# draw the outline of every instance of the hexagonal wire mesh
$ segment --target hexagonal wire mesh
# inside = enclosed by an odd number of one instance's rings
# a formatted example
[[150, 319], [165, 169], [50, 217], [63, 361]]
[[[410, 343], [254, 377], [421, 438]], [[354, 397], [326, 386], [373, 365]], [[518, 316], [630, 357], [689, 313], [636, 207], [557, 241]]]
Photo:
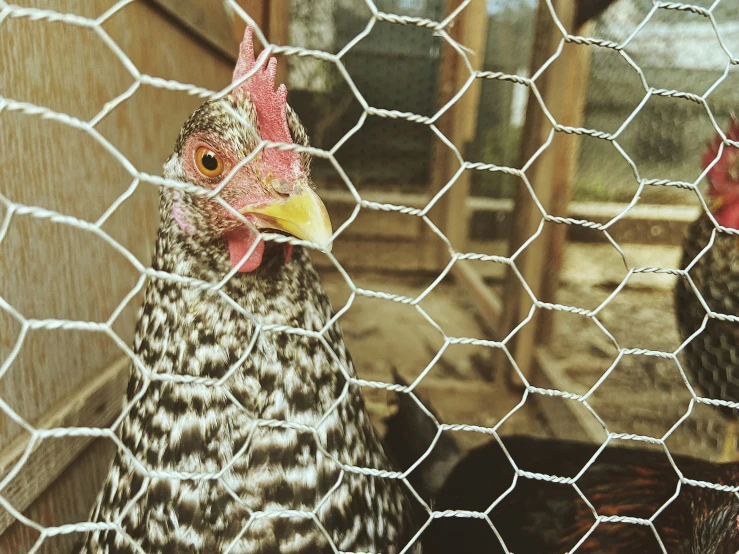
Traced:
[[[151, 470], [120, 439], [117, 432], [132, 408], [153, 382], [190, 383], [218, 388], [244, 363], [260, 333], [290, 333], [315, 339], [331, 352], [324, 332], [348, 310], [356, 297], [368, 297], [411, 305], [443, 338], [443, 346], [411, 386], [360, 380], [339, 362], [338, 366], [348, 384], [411, 394], [449, 345], [474, 344], [502, 350], [526, 386], [522, 401], [493, 427], [439, 423], [434, 445], [444, 431], [463, 430], [491, 435], [501, 444], [498, 430], [523, 404], [529, 395], [556, 396], [580, 403], [599, 421], [608, 437], [601, 450], [618, 438], [662, 446], [680, 480], [679, 486], [697, 486], [737, 493], [739, 488], [687, 479], [673, 461], [665, 442], [700, 403], [736, 408], [734, 401], [703, 397], [693, 387], [678, 358], [686, 343], [699, 334], [711, 319], [735, 322], [737, 315], [718, 313], [702, 296], [690, 272], [721, 234], [737, 234], [714, 219], [698, 186], [726, 147], [739, 147], [739, 143], [726, 137], [707, 100], [739, 62], [723, 39], [715, 14], [721, 0], [706, 6], [654, 0], [649, 10], [626, 38], [617, 41], [570, 34], [560, 22], [550, 0], [545, 2], [563, 37], [555, 54], [531, 77], [496, 71], [476, 71], [470, 62], [469, 53], [448, 34], [449, 27], [472, 0], [465, 0], [447, 18], [433, 18], [387, 13], [371, 0], [365, 0], [370, 16], [337, 53], [269, 44], [248, 14], [231, 0], [231, 8], [253, 28], [268, 52], [331, 64], [345, 89], [360, 106], [358, 123], [342, 134], [330, 149], [272, 142], [259, 138], [255, 151], [233, 169], [232, 175], [266, 148], [311, 154], [334, 172], [356, 200], [356, 210], [332, 235], [336, 241], [355, 220], [360, 209], [389, 211], [420, 219], [446, 244], [451, 260], [437, 279], [420, 294], [412, 298], [358, 287], [336, 257], [318, 245], [290, 237], [261, 232], [219, 196], [231, 177], [212, 190], [142, 172], [97, 129], [100, 123], [144, 85], [188, 94], [205, 99], [219, 99], [230, 93], [240, 82], [218, 91], [143, 74], [105, 30], [102, 25], [133, 0], [121, 0], [95, 19], [48, 10], [19, 7], [0, 0], [0, 22], [9, 18], [26, 18], [88, 29], [94, 32], [132, 75], [134, 83], [90, 119], [81, 119], [38, 105], [0, 96], [0, 112], [13, 112], [54, 121], [89, 135], [122, 166], [131, 178], [131, 184], [95, 222], [1, 197], [4, 214], [0, 235], [2, 243], [16, 217], [23, 216], [52, 221], [97, 236], [128, 260], [139, 275], [137, 283], [105, 321], [96, 321], [28, 317], [0, 297], [0, 308], [21, 326], [16, 342], [0, 367], [0, 379], [6, 376], [31, 330], [63, 329], [102, 333], [110, 337], [130, 360], [146, 384], [132, 399], [109, 428], [65, 427], [37, 428], [0, 397], [0, 410], [31, 437], [24, 453], [0, 481], [0, 505], [20, 523], [38, 531], [39, 537], [31, 552], [36, 552], [48, 536], [107, 528], [126, 534], [119, 521], [44, 527], [21, 513], [3, 496], [41, 440], [76, 436], [105, 437], [114, 442], [120, 454], [147, 476], [177, 479], [219, 479], [228, 468], [194, 474]], [[628, 273], [618, 287], [594, 310], [540, 301], [520, 275], [521, 283], [537, 308], [574, 313], [592, 320], [612, 342], [618, 357], [586, 394], [531, 386], [508, 350], [508, 344], [531, 315], [500, 341], [448, 336], [420, 304], [459, 260], [478, 260], [506, 265], [516, 272], [516, 257], [541, 233], [545, 221], [601, 231], [622, 256]], [[102, 227], [118, 209], [144, 183], [211, 198], [265, 240], [319, 249], [341, 274], [352, 292], [348, 301], [319, 332], [263, 322], [234, 303], [223, 289], [238, 270], [234, 269], [216, 282], [201, 281], [148, 267]], [[212, 292], [258, 326], [252, 343], [219, 379], [153, 372], [116, 333], [113, 324], [132, 299], [142, 291], [148, 279], [195, 285]], [[339, 150], [368, 123], [369, 116], [424, 126], [458, 157], [460, 170], [424, 208], [416, 208], [365, 200], [340, 159]], [[638, 190], [630, 204], [613, 220], [604, 224], [547, 214], [525, 172], [558, 133], [578, 134], [611, 144], [632, 170]], [[528, 87], [553, 127], [544, 146], [521, 168], [465, 160], [459, 149], [437, 128], [437, 122], [478, 79], [508, 82]], [[457, 251], [428, 215], [437, 201], [453, 187], [461, 171], [473, 170], [518, 176], [542, 214], [542, 226], [510, 257]], [[412, 26], [433, 31], [459, 55], [469, 72], [469, 78], [450, 102], [434, 113], [430, 105], [436, 91], [427, 82], [426, 114], [415, 95], [395, 98], [399, 105], [388, 108], [373, 105], [371, 89], [363, 93], [345, 66], [358, 50], [371, 59], [392, 41], [384, 34], [363, 51], [358, 47], [380, 23], [391, 26]], [[543, 101], [536, 82], [560, 54], [566, 42], [611, 51], [631, 68], [644, 89], [643, 97], [621, 125], [611, 133], [593, 128], [573, 128], [558, 124]], [[693, 191], [710, 220], [708, 244], [686, 269], [630, 266], [620, 245], [608, 232], [637, 202], [640, 192], [649, 187], [673, 187]], [[721, 140], [716, 158], [694, 182], [642, 177], [636, 163], [619, 142], [625, 132], [654, 97], [683, 99], [703, 109]], [[634, 275], [666, 273], [684, 277], [706, 312], [696, 333], [672, 352], [622, 347], [598, 318]], [[612, 432], [588, 401], [621, 360], [628, 355], [651, 356], [671, 360], [677, 366], [691, 398], [686, 412], [664, 435], [656, 437]], [[689, 12], [704, 19], [716, 37], [724, 56], [724, 73], [702, 94], [651, 86], [643, 68], [626, 51], [652, 19], [663, 12]], [[507, 491], [483, 512], [453, 511], [440, 513], [421, 501], [427, 517], [417, 536], [436, 517], [473, 517], [485, 520], [503, 542], [488, 513], [511, 491]], [[575, 478], [523, 471], [506, 451], [507, 459], [520, 478], [574, 484], [595, 460], [594, 456]], [[406, 481], [409, 472], [384, 472], [372, 467], [352, 467], [333, 459], [345, 471]], [[317, 428], [277, 419], [264, 419], [258, 425], [292, 428], [315, 436], [320, 449]], [[653, 519], [619, 518], [597, 515], [592, 529], [603, 521], [620, 521], [654, 528]], [[645, 156], [662, 156], [664, 152], [652, 151], [651, 132], [636, 138]], [[406, 171], [407, 152], [384, 171]], [[279, 517], [284, 511], [253, 513], [249, 525], [259, 517]], [[661, 132], [669, 116], [654, 114]], [[290, 513], [317, 521], [315, 508], [314, 512]], [[421, 75], [434, 77], [433, 66], [422, 68]], [[128, 536], [136, 552], [144, 551]], [[408, 47], [430, 48], [423, 42]], [[577, 487], [573, 487], [587, 504], [588, 500]], [[232, 116], [244, 120], [224, 103]], [[255, 251], [257, 240], [243, 259]], [[232, 462], [244, 453], [245, 445]]]

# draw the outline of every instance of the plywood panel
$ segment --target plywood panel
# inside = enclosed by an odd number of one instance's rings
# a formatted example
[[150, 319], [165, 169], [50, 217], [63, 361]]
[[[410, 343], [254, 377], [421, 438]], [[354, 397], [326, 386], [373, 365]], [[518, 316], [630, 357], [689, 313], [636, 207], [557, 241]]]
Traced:
[[[2, 491], [3, 498], [18, 511], [23, 511], [56, 480], [65, 469], [91, 442], [90, 437], [81, 436], [73, 437], [47, 438], [30, 444], [28, 435], [20, 436], [0, 454], [0, 481], [13, 470], [14, 478]], [[130, 361], [123, 357], [97, 377], [81, 385], [74, 395], [64, 399], [49, 409], [34, 426], [40, 429], [51, 429], [63, 427], [80, 427], [103, 428], [109, 426], [121, 410], [121, 392], [128, 382]], [[0, 508], [0, 536], [15, 520], [15, 516], [4, 508]], [[67, 521], [50, 521], [48, 525], [58, 525]], [[105, 460], [100, 459], [101, 465], [105, 465]]]
[[[115, 448], [113, 443], [104, 439], [98, 439], [47, 489], [25, 515], [31, 519], [46, 526], [53, 526], [62, 523], [74, 523], [86, 520], [106, 474], [109, 462], [112, 458]], [[24, 553], [29, 551], [40, 535], [35, 530], [20, 523], [14, 523], [4, 534], [0, 535], [0, 553]], [[77, 532], [46, 539], [37, 554], [65, 554], [71, 551], [72, 545], [81, 537]]]
[[[0, 295], [27, 317], [105, 321], [139, 277], [131, 264], [101, 239], [85, 231], [27, 215], [15, 215], [0, 248]], [[4, 168], [0, 192], [11, 201], [40, 207], [94, 222], [133, 182], [120, 163], [86, 132], [47, 119], [6, 109], [0, 112], [0, 162]], [[0, 35], [0, 96], [37, 105], [87, 120], [135, 80], [93, 31], [59, 22], [33, 21], [28, 18], [7, 18], [2, 24]], [[31, 422], [122, 355], [111, 339], [102, 334], [57, 329], [30, 331], [19, 354], [0, 384], [0, 394], [20, 415]], [[229, 83], [232, 64], [146, 3], [134, 1], [112, 17], [103, 27], [142, 73], [217, 90]], [[159, 174], [185, 118], [203, 100], [184, 94], [142, 86], [133, 97], [114, 110], [97, 127], [98, 131], [127, 157], [139, 170]], [[143, 263], [149, 264], [157, 222], [156, 188], [143, 183], [104, 227]], [[59, 3], [29, 2], [25, 5], [68, 11], [94, 18], [113, 4], [107, 0], [82, 0]], [[4, 312], [0, 317], [0, 359], [4, 360], [14, 345], [21, 326]], [[131, 338], [138, 300], [134, 300], [115, 325], [126, 342]], [[17, 436], [18, 426], [0, 413], [0, 450]]]

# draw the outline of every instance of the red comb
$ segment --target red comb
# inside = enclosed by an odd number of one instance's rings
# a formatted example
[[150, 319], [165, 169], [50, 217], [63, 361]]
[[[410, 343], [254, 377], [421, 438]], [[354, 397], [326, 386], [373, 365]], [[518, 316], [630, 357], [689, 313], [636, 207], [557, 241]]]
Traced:
[[[725, 193], [727, 190], [735, 188], [739, 181], [736, 176], [737, 168], [737, 162], [739, 151], [732, 146], [724, 145], [721, 157], [707, 173], [707, 179], [710, 184], [708, 191], [709, 195], [717, 195]], [[721, 135], [717, 134], [715, 138], [708, 143], [708, 147], [702, 156], [702, 167], [705, 169], [716, 160], [722, 141]], [[739, 140], [739, 121], [736, 117], [732, 115], [730, 124], [725, 136], [731, 140], [735, 141]]]
[[[264, 51], [255, 61], [252, 27], [247, 26], [244, 38], [240, 46], [239, 57], [233, 75], [232, 83], [241, 79], [248, 73], [258, 67], [254, 74], [236, 87], [232, 92], [235, 97], [244, 96], [250, 99], [257, 113], [259, 135], [263, 140], [293, 144], [286, 116], [287, 103], [286, 105], [287, 91], [284, 83], [275, 91], [277, 64], [276, 58], [270, 58], [265, 67], [268, 52]], [[261, 166], [266, 173], [271, 173], [276, 177], [287, 183], [291, 183], [301, 175], [300, 156], [297, 152], [266, 148], [262, 151]]]

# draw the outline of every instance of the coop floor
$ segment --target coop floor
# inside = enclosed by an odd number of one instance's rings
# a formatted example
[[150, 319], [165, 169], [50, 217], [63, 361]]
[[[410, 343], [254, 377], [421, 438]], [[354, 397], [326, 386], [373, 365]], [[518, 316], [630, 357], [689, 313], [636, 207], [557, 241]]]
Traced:
[[[691, 396], [676, 365], [672, 359], [647, 355], [625, 355], [612, 367], [618, 351], [611, 338], [588, 317], [561, 312], [555, 313], [553, 339], [548, 349], [551, 368], [568, 392], [584, 394], [609, 370], [608, 376], [597, 388], [588, 401], [612, 432], [662, 438], [688, 411]], [[341, 321], [360, 379], [393, 383], [392, 367], [407, 381], [415, 382], [443, 346], [442, 334], [413, 307], [404, 303], [357, 296]], [[497, 350], [482, 346], [454, 345], [449, 347], [419, 382], [416, 390], [423, 401], [431, 403], [443, 422], [493, 426], [521, 403], [523, 393], [507, 383]], [[638, 348], [672, 353], [679, 345], [672, 303], [672, 277], [662, 275], [633, 280], [598, 313], [598, 319], [621, 348]], [[606, 246], [575, 244], [568, 251], [558, 303], [592, 310], [602, 304], [619, 284], [625, 272], [619, 273]], [[494, 338], [481, 319], [474, 302], [465, 289], [448, 278], [420, 303], [427, 315], [451, 337]], [[697, 404], [667, 440], [670, 451], [716, 459], [721, 453], [725, 424], [714, 410]], [[592, 429], [601, 430], [593, 417], [577, 402], [531, 395], [500, 427], [501, 434], [556, 435], [556, 425], [549, 425], [559, 411], [550, 409], [553, 403], [570, 403], [569, 408], [592, 420], [591, 432], [574, 430], [569, 436], [594, 441]], [[433, 277], [361, 273], [351, 275], [357, 287], [413, 298], [426, 289]], [[382, 430], [384, 417], [393, 409], [394, 393], [369, 387], [364, 390], [373, 419]], [[327, 273], [323, 278], [336, 309], [347, 303], [351, 289], [337, 273]], [[661, 267], [675, 267], [679, 250], [640, 248], [640, 256], [646, 255]], [[465, 448], [488, 441], [490, 437], [481, 433], [465, 432], [456, 435]], [[532, 384], [545, 387], [539, 376], [533, 375]], [[491, 285], [500, 294], [500, 283]]]
[[[640, 435], [658, 438], [668, 436], [666, 442], [671, 452], [716, 459], [722, 455], [726, 424], [719, 414], [709, 406], [695, 403], [691, 409], [691, 395], [678, 366], [673, 359], [646, 354], [625, 355], [614, 365], [618, 353], [611, 339], [589, 319], [568, 314], [556, 314], [553, 340], [550, 349], [570, 392], [586, 394], [612, 366], [609, 376], [595, 389], [590, 403], [611, 432]], [[624, 289], [599, 315], [598, 319], [622, 348], [672, 352], [678, 348], [680, 341], [675, 321], [671, 289]], [[589, 302], [601, 302], [607, 290], [570, 283], [560, 289], [558, 302], [577, 306]]]
[[[403, 303], [357, 296], [340, 321], [360, 379], [393, 384], [393, 367], [408, 384], [414, 382], [434, 358], [444, 344], [442, 334], [412, 306]], [[443, 423], [493, 427], [522, 401], [522, 391], [507, 387], [502, 375], [495, 370], [497, 350], [482, 346], [453, 345], [448, 347], [415, 389], [420, 399], [434, 408]], [[456, 284], [444, 281], [422, 302], [423, 309], [450, 337], [490, 338], [490, 333], [480, 319], [472, 299]], [[433, 277], [404, 276], [361, 272], [352, 276], [356, 287], [414, 298], [430, 284]], [[552, 431], [534, 402], [528, 401], [501, 426], [501, 433], [551, 436]], [[365, 387], [363, 392], [375, 424], [384, 435], [384, 420], [394, 408], [395, 393], [377, 388]], [[337, 273], [328, 272], [322, 278], [336, 310], [346, 303], [351, 290]], [[490, 435], [473, 432], [457, 432], [454, 436], [465, 449], [489, 441]]]

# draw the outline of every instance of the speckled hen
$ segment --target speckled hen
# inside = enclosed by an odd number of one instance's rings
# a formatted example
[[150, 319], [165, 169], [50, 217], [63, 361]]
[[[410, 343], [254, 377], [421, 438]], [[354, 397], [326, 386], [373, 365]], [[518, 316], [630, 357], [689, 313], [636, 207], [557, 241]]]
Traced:
[[[708, 214], [701, 214], [687, 229], [680, 266], [683, 270], [695, 261], [689, 272], [698, 292], [712, 311], [731, 316], [739, 316], [739, 239], [737, 235], [718, 230]], [[685, 368], [698, 393], [714, 399], [739, 403], [739, 323], [709, 317], [704, 329], [687, 343], [684, 349]], [[703, 155], [703, 168], [713, 164], [707, 174], [709, 196], [711, 213], [719, 225], [729, 229], [739, 229], [739, 149], [725, 144], [719, 159], [719, 150], [722, 140], [718, 135]], [[687, 280], [683, 278], [678, 280], [675, 290], [675, 308], [679, 329], [683, 340], [688, 340], [702, 325], [707, 313], [705, 308]], [[735, 450], [733, 436], [736, 432], [736, 411], [724, 407], [723, 412], [732, 419], [734, 430], [729, 433], [726, 447], [727, 453]], [[739, 120], [733, 117], [726, 136], [734, 141], [739, 140]], [[710, 248], [703, 252], [715, 232], [715, 239]]]
[[[117, 431], [125, 448], [118, 451], [90, 519], [103, 525], [86, 533], [76, 551], [82, 554], [143, 552], [147, 554], [200, 553], [264, 554], [317, 553], [340, 551], [398, 553], [410, 543], [417, 528], [413, 520], [410, 495], [400, 479], [369, 475], [369, 470], [391, 470], [357, 387], [345, 378], [355, 372], [337, 322], [327, 326], [324, 344], [317, 335], [332, 319], [332, 309], [306, 248], [263, 239], [215, 200], [163, 186], [160, 198], [160, 225], [153, 268], [162, 274], [148, 283], [132, 350], [152, 375], [134, 366], [128, 389], [129, 410]], [[308, 146], [305, 130], [287, 103], [284, 84], [275, 90], [276, 61], [263, 55], [254, 60], [251, 29], [247, 31], [234, 74], [234, 90], [220, 101], [206, 101], [185, 124], [165, 168], [166, 178], [211, 189], [230, 176], [219, 196], [261, 231], [276, 231], [328, 247], [332, 232], [326, 209], [311, 187], [308, 155], [287, 149], [265, 149], [243, 164], [260, 140]], [[198, 282], [218, 282], [234, 268], [238, 269], [219, 291], [200, 287]], [[420, 553], [420, 544], [405, 551]]]

